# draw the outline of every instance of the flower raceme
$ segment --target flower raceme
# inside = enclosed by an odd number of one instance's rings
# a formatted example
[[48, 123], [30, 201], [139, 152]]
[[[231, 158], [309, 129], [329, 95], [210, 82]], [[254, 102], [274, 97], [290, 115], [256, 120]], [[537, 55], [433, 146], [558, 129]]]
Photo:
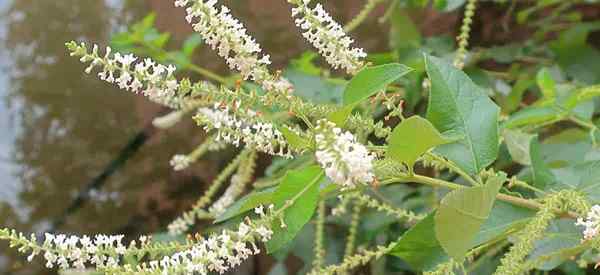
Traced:
[[[180, 251], [169, 256], [165, 256], [160, 260], [150, 262], [141, 264], [135, 267], [126, 266], [121, 269], [109, 270], [109, 273], [142, 274], [207, 274], [210, 272], [217, 272], [221, 274], [239, 265], [250, 256], [260, 253], [257, 242], [266, 242], [270, 240], [274, 232], [267, 227], [273, 217], [264, 213], [264, 206], [259, 206], [254, 211], [262, 218], [255, 222], [248, 219], [240, 223], [236, 231], [228, 230], [224, 230], [220, 234], [211, 236], [206, 238], [199, 237], [198, 241], [188, 249]], [[273, 207], [269, 207], [272, 213]]]
[[70, 42], [66, 44], [71, 53], [70, 56], [79, 56], [82, 63], [91, 63], [84, 71], [89, 74], [97, 66], [101, 67], [102, 71], [98, 73], [99, 78], [110, 83], [115, 83], [119, 88], [136, 93], [140, 93], [157, 103], [176, 109], [180, 107], [180, 101], [178, 95], [178, 90], [180, 86], [173, 74], [176, 69], [173, 65], [166, 66], [155, 62], [149, 58], [142, 59], [137, 57], [132, 54], [123, 55], [119, 53], [112, 54], [111, 48], [107, 47], [104, 56], [99, 55], [97, 45], [93, 45], [92, 51], [88, 53], [88, 48], [84, 43], [78, 44], [74, 42]]
[[[98, 270], [111, 274], [207, 274], [211, 272], [222, 273], [240, 264], [250, 256], [260, 253], [257, 242], [268, 242], [274, 233], [268, 226], [275, 217], [272, 206], [269, 206], [269, 214], [265, 213], [264, 206], [259, 206], [254, 211], [260, 218], [255, 221], [247, 219], [240, 223], [236, 231], [225, 230], [220, 233], [207, 238], [197, 237], [195, 241], [185, 244], [164, 246], [152, 244], [147, 236], [139, 237], [139, 243], [132, 241], [127, 247], [122, 243], [123, 235], [110, 236], [104, 235], [97, 235], [93, 237], [66, 236], [62, 234], [56, 235], [46, 233], [43, 243], [39, 244], [34, 234], [29, 239], [15, 232], [4, 229], [0, 231], [0, 239], [9, 239], [13, 246], [18, 246], [20, 252], [32, 251], [27, 260], [32, 261], [36, 255], [42, 254], [48, 268], [58, 267], [62, 269], [70, 269], [83, 270], [90, 264]], [[126, 255], [136, 256], [158, 253], [162, 254], [170, 251], [178, 251], [161, 259], [142, 263], [134, 267], [128, 264], [123, 265], [122, 260]]]
[[98, 269], [107, 268], [113, 268], [121, 264], [121, 258], [125, 255], [129, 253], [137, 254], [138, 252], [153, 249], [147, 236], [141, 236], [138, 241], [132, 241], [127, 247], [123, 243], [124, 235], [115, 235], [113, 236], [100, 234], [95, 236], [69, 236], [62, 234], [55, 235], [48, 233], [45, 234], [43, 243], [39, 244], [36, 237], [32, 234], [30, 238], [26, 238], [22, 233], [6, 230], [0, 230], [0, 239], [9, 239], [12, 245], [20, 247], [19, 251], [25, 253], [30, 250], [27, 260], [31, 261], [38, 255], [42, 255], [46, 262], [46, 267], [50, 268], [57, 267], [64, 269], [74, 268], [77, 269], [83, 269], [88, 265], [92, 265]]
[[342, 26], [333, 19], [320, 3], [316, 4], [314, 8], [309, 8], [310, 0], [287, 0], [298, 7], [292, 8], [292, 16], [297, 17], [295, 21], [296, 25], [303, 31], [303, 35], [319, 52], [334, 69], [340, 68], [345, 69], [348, 74], [356, 74], [364, 65], [361, 59], [365, 58], [366, 54], [362, 48], [352, 48], [353, 39], [345, 34]]
[[231, 16], [230, 11], [226, 6], [221, 6], [219, 10], [216, 6], [217, 0], [177, 0], [174, 2], [176, 7], [186, 7], [186, 20], [192, 25], [194, 30], [200, 33], [207, 44], [217, 51], [218, 55], [225, 59], [230, 69], [239, 71], [245, 80], [251, 79], [263, 86], [266, 90], [286, 94], [294, 89], [290, 82], [279, 76], [271, 75], [267, 66], [271, 63], [269, 55], [264, 55], [260, 56], [262, 50], [259, 44], [248, 34], [244, 25], [235, 18]]
[[[292, 153], [283, 135], [273, 124], [260, 120], [257, 112], [251, 110], [247, 110], [243, 117], [238, 117], [243, 114], [240, 112], [232, 113], [229, 107], [222, 107], [220, 103], [215, 103], [212, 108], [200, 108], [195, 118], [198, 123], [204, 125], [204, 130], [209, 131], [215, 129], [217, 132], [216, 137], [216, 141], [221, 141], [238, 146], [242, 142], [251, 147], [263, 152], [288, 158], [292, 158]], [[235, 102], [235, 109], [239, 109], [239, 103]]]
[[339, 184], [344, 188], [352, 188], [359, 184], [370, 183], [375, 179], [373, 171], [373, 164], [374, 156], [362, 144], [358, 143], [355, 137], [348, 131], [343, 131], [331, 122], [324, 120], [320, 120], [315, 130], [317, 133], [315, 136], [317, 150], [315, 154], [317, 160], [324, 170], [326, 174], [334, 183]]

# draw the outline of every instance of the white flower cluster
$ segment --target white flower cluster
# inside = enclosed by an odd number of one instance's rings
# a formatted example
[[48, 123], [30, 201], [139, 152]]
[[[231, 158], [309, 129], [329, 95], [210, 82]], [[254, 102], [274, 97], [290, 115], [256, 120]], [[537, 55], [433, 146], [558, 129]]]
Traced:
[[90, 65], [84, 71], [90, 74], [94, 67], [98, 66], [102, 67], [102, 71], [98, 73], [99, 78], [107, 82], [117, 84], [119, 88], [136, 93], [141, 93], [154, 102], [174, 108], [179, 108], [180, 103], [177, 94], [179, 88], [179, 84], [173, 74], [176, 69], [173, 65], [166, 66], [156, 63], [151, 59], [147, 58], [142, 60], [132, 54], [122, 55], [119, 53], [111, 54], [111, 48], [107, 46], [106, 51], [103, 57], [99, 56], [98, 51], [98, 46], [94, 44], [91, 53], [88, 53], [87, 46], [83, 43], [77, 45], [74, 41], [66, 44], [71, 52], [71, 56], [79, 56], [81, 62], [85, 63], [90, 62]]
[[217, 132], [215, 141], [221, 141], [238, 146], [242, 142], [251, 147], [263, 152], [284, 157], [291, 158], [292, 156], [287, 143], [281, 132], [271, 123], [259, 121], [256, 112], [249, 110], [244, 114], [248, 116], [242, 119], [231, 113], [229, 107], [222, 107], [216, 102], [212, 108], [200, 108], [195, 118], [199, 123], [204, 125], [206, 132], [216, 128]]
[[374, 180], [373, 165], [374, 156], [361, 144], [357, 142], [355, 137], [349, 132], [344, 132], [333, 123], [325, 120], [320, 120], [315, 130], [317, 133], [315, 137], [317, 148], [315, 155], [317, 160], [324, 170], [326, 174], [334, 183], [339, 184], [344, 188], [352, 188], [361, 183], [369, 183]]
[[175, 171], [180, 171], [186, 169], [191, 163], [191, 162], [190, 158], [186, 155], [180, 154], [175, 154], [169, 162]]
[[[290, 92], [293, 88], [290, 82], [283, 78], [278, 76], [272, 76], [269, 72], [267, 66], [271, 63], [269, 55], [260, 56], [261, 48], [259, 44], [255, 42], [254, 38], [248, 35], [245, 26], [235, 18], [231, 16], [230, 11], [227, 7], [221, 6], [219, 11], [215, 6], [218, 2], [215, 0], [175, 0], [175, 6], [180, 7], [186, 7], [186, 20], [193, 25], [194, 30], [200, 33], [205, 41], [222, 57], [225, 59], [229, 67], [233, 70], [238, 70], [245, 80], [250, 79], [260, 84], [267, 90], [272, 90], [277, 92], [286, 93]], [[197, 18], [197, 22], [191, 23]]]
[[[27, 261], [32, 261], [35, 256], [39, 253], [44, 252], [43, 256], [46, 261], [46, 267], [51, 268], [57, 266], [62, 269], [74, 268], [79, 269], [84, 269], [86, 264], [91, 264], [98, 268], [115, 267], [119, 264], [119, 258], [125, 254], [128, 249], [122, 244], [123, 235], [110, 236], [104, 235], [97, 235], [93, 237], [83, 236], [84, 237], [72, 236], [67, 236], [63, 234], [55, 235], [46, 233], [44, 243], [35, 250], [34, 248]], [[139, 239], [142, 245], [146, 245], [147, 237], [144, 236]], [[132, 248], [137, 245], [133, 240], [128, 247]], [[31, 240], [35, 243], [35, 237]]]
[[292, 8], [292, 16], [297, 17], [295, 21], [296, 25], [303, 30], [303, 35], [319, 52], [334, 69], [340, 68], [344, 69], [350, 74], [356, 74], [364, 65], [361, 59], [367, 56], [362, 48], [352, 48], [353, 39], [346, 35], [341, 25], [336, 22], [324, 9], [320, 3], [313, 8], [308, 7], [310, 0], [296, 0], [295, 3], [298, 7]]
[[590, 240], [597, 236], [600, 230], [600, 204], [592, 206], [585, 219], [581, 218], [577, 219], [576, 225], [580, 225], [585, 227], [583, 232], [584, 236], [584, 240]]
[[[249, 220], [242, 222], [236, 231], [224, 230], [221, 234], [208, 237], [210, 238], [200, 240], [190, 248], [176, 253], [170, 256], [166, 256], [159, 261], [153, 261], [139, 265], [132, 272], [140, 273], [159, 274], [207, 274], [210, 272], [217, 272], [222, 274], [228, 270], [239, 265], [250, 256], [260, 252], [256, 244], [257, 241], [267, 242], [272, 237], [273, 231], [264, 225], [268, 219], [264, 219], [254, 223]], [[260, 215], [265, 218], [264, 208], [262, 206], [254, 210]]]

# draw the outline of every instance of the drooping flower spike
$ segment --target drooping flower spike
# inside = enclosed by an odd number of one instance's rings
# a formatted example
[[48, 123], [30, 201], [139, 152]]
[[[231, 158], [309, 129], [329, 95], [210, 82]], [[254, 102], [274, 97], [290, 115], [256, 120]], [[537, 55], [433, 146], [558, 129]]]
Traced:
[[81, 62], [90, 64], [85, 70], [86, 73], [91, 73], [96, 66], [102, 68], [98, 75], [101, 79], [107, 82], [116, 84], [119, 88], [136, 93], [140, 93], [157, 103], [173, 108], [178, 109], [181, 103], [178, 93], [180, 86], [178, 82], [173, 74], [176, 69], [173, 65], [166, 66], [158, 63], [149, 58], [141, 59], [132, 54], [123, 55], [119, 53], [112, 54], [111, 48], [107, 47], [104, 56], [99, 55], [97, 45], [93, 45], [92, 51], [88, 52], [87, 46], [83, 43], [70, 42], [66, 45], [71, 52], [70, 55], [80, 57]]
[[334, 69], [342, 68], [349, 74], [356, 74], [365, 64], [360, 60], [365, 58], [366, 54], [362, 48], [352, 48], [354, 40], [345, 33], [342, 26], [333, 19], [320, 3], [316, 4], [314, 8], [309, 7], [311, 0], [293, 0], [289, 1], [297, 6], [292, 9], [292, 16], [296, 17], [295, 23], [303, 32], [302, 34], [307, 41], [311, 43]]
[[215, 103], [212, 108], [200, 108], [195, 118], [200, 125], [204, 125], [206, 131], [217, 130], [215, 141], [220, 141], [238, 146], [243, 143], [259, 151], [273, 155], [291, 158], [293, 153], [288, 145], [286, 140], [281, 132], [271, 123], [258, 119], [258, 113], [252, 110], [246, 110], [244, 118], [240, 118], [234, 113], [232, 113], [229, 107], [222, 107], [219, 103]]
[[177, 0], [174, 2], [176, 7], [186, 7], [186, 20], [192, 25], [194, 30], [200, 33], [207, 44], [211, 46], [213, 50], [216, 50], [218, 55], [225, 59], [230, 69], [239, 71], [243, 78], [246, 80], [250, 79], [258, 83], [266, 90], [286, 94], [294, 89], [290, 82], [280, 76], [271, 74], [267, 66], [271, 63], [269, 55], [261, 55], [262, 50], [259, 44], [248, 34], [244, 25], [238, 20], [230, 15], [230, 11], [226, 6], [216, 7], [217, 0]]

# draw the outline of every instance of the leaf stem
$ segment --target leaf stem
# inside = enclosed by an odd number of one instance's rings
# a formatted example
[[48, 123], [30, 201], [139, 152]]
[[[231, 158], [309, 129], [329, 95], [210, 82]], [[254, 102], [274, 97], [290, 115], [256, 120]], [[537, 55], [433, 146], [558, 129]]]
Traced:
[[481, 183], [474, 179], [469, 175], [450, 161], [449, 161], [444, 158], [430, 152], [427, 152], [426, 155], [433, 158], [438, 161], [441, 162], [452, 171], [456, 173], [469, 182], [471, 185], [476, 186], [481, 185]]

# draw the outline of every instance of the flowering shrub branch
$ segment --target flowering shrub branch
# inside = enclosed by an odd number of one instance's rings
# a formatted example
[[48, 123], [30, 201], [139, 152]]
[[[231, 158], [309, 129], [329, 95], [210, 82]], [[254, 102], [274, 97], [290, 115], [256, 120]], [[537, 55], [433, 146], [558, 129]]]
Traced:
[[[520, 84], [517, 79], [508, 96], [493, 94], [479, 86], [463, 70], [465, 59], [477, 3], [473, 0], [467, 1], [453, 62], [426, 54], [422, 59], [406, 60], [402, 48], [366, 60], [367, 55], [321, 5], [308, 0], [287, 0], [293, 5], [292, 18], [302, 35], [334, 70], [343, 69], [352, 79], [331, 79], [331, 72], [299, 60], [315, 79], [324, 79], [343, 88], [337, 104], [326, 103], [302, 93], [304, 86], [294, 86], [282, 73], [269, 70], [271, 59], [230, 10], [215, 0], [174, 0], [175, 6], [185, 10], [188, 23], [239, 77], [235, 86], [224, 77], [200, 69], [200, 75], [217, 81], [178, 79], [176, 66], [159, 64], [150, 58], [115, 52], [108, 46], [102, 55], [97, 45], [67, 42], [69, 53], [87, 65], [86, 74], [98, 69], [99, 78], [127, 91], [142, 94], [154, 102], [172, 108], [171, 112], [154, 120], [152, 125], [164, 130], [190, 116], [209, 137], [188, 154], [175, 154], [169, 162], [175, 171], [183, 170], [206, 154], [234, 146], [237, 152], [194, 205], [165, 228], [171, 236], [179, 236], [196, 229], [198, 220], [209, 219], [217, 223], [244, 216], [236, 222], [219, 224], [220, 232], [191, 234], [186, 242], [158, 243], [145, 236], [124, 245], [125, 236], [73, 236], [46, 234], [42, 242], [12, 230], [0, 229], [0, 238], [28, 255], [29, 262], [41, 254], [48, 268], [79, 269], [90, 267], [108, 274], [206, 274], [228, 272], [265, 248], [269, 254], [288, 246], [314, 222], [314, 256], [303, 260], [311, 264], [309, 274], [347, 274], [356, 268], [387, 255], [401, 257], [412, 270], [432, 274], [451, 274], [487, 257], [497, 257], [501, 262], [494, 267], [495, 274], [522, 274], [559, 260], [577, 259], [587, 265], [588, 254], [600, 251], [600, 212], [598, 186], [595, 126], [592, 100], [600, 94], [598, 85], [581, 87], [581, 82], [566, 80], [562, 84], [536, 62], [526, 70], [539, 70], [535, 80], [537, 101], [525, 107], [514, 103], [532, 84], [516, 95]], [[345, 251], [342, 259], [333, 263], [325, 258], [329, 252], [327, 226], [339, 217], [348, 219]], [[587, 147], [576, 151], [593, 153], [564, 159], [547, 148], [556, 148], [564, 137], [547, 128], [559, 122], [572, 123], [579, 132], [563, 134]], [[554, 241], [545, 234], [559, 222], [572, 230], [583, 230], [580, 243], [548, 252], [539, 243]], [[362, 11], [346, 27], [347, 32], [361, 24], [381, 1], [369, 0]], [[363, 224], [394, 224], [367, 235]], [[418, 99], [427, 98], [425, 115], [419, 116]], [[386, 13], [397, 16], [398, 1], [394, 1]], [[265, 171], [256, 171], [263, 160], [273, 162]], [[373, 221], [369, 211], [388, 221]], [[507, 71], [496, 81], [512, 78]], [[416, 71], [397, 62], [411, 62]], [[440, 50], [431, 46], [426, 52]], [[568, 32], [563, 40], [574, 36]], [[565, 46], [557, 42], [552, 48]], [[571, 151], [569, 146], [558, 151]]]

